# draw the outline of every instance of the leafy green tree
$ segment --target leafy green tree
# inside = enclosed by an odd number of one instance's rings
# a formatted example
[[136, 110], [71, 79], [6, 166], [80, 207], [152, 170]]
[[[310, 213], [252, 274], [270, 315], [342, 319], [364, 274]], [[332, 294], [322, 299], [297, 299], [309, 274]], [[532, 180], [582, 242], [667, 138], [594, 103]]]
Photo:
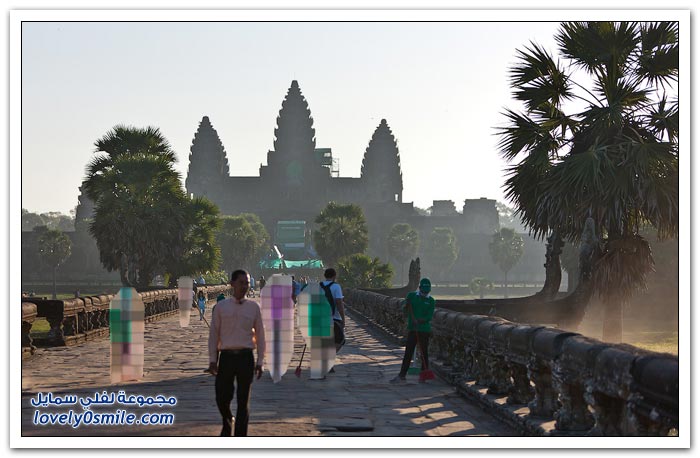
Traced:
[[419, 246], [419, 237], [418, 233], [410, 224], [404, 223], [396, 223], [391, 229], [387, 238], [387, 243], [389, 256], [399, 262], [401, 266], [401, 281], [404, 281], [404, 270], [405, 264], [416, 256]]
[[505, 187], [507, 196], [532, 231], [539, 237], [556, 230], [564, 240], [579, 242], [588, 217], [592, 219], [601, 244], [594, 254], [590, 285], [606, 304], [604, 340], [620, 340], [622, 304], [635, 290], [642, 288], [653, 264], [648, 242], [639, 232], [644, 223], [652, 224], [661, 240], [678, 236], [678, 145], [679, 111], [677, 88], [679, 56], [678, 23], [570, 22], [562, 25], [556, 36], [560, 57], [557, 61], [543, 48], [535, 44], [518, 51], [518, 62], [511, 69], [511, 83], [516, 98], [524, 103], [524, 112], [505, 110], [509, 126], [503, 128], [500, 149], [505, 159], [521, 161], [510, 168]]
[[[173, 268], [180, 274], [193, 274], [197, 271], [183, 272], [174, 267], [180, 263], [195, 262], [185, 257], [196, 254], [197, 249], [191, 245], [197, 240], [206, 242], [207, 237], [201, 233], [212, 229], [206, 224], [213, 209], [202, 200], [190, 200], [182, 187], [179, 173], [173, 168], [176, 158], [167, 141], [157, 128], [148, 127], [144, 129], [121, 126], [117, 126], [95, 142], [96, 152], [101, 153], [89, 163], [84, 188], [88, 196], [95, 204], [93, 216], [89, 229], [96, 241], [103, 266], [109, 271], [119, 270], [123, 286], [148, 287], [154, 273]], [[196, 227], [202, 222], [197, 217], [207, 214], [201, 229]], [[203, 252], [212, 253], [210, 249], [201, 246]]]
[[495, 232], [489, 245], [489, 251], [494, 262], [504, 274], [505, 297], [508, 297], [508, 273], [512, 268], [520, 259], [524, 251], [524, 242], [521, 236], [517, 235], [513, 229], [509, 228], [503, 228]]
[[222, 224], [221, 228], [217, 236], [217, 241], [221, 250], [222, 258], [222, 268], [229, 272], [238, 269], [244, 268], [249, 270], [257, 260], [255, 256], [261, 248], [262, 239], [258, 232], [255, 231], [247, 219], [242, 215], [236, 216], [225, 216], [221, 218]]
[[75, 222], [73, 217], [59, 212], [47, 212], [39, 215], [22, 208], [22, 231], [32, 231], [37, 226], [45, 226], [50, 229], [54, 229], [66, 232], [75, 230]]
[[270, 248], [271, 238], [267, 230], [257, 214], [251, 213], [243, 213], [239, 215], [244, 218], [248, 222], [252, 229], [257, 234], [256, 247], [254, 257], [256, 262], [263, 258], [268, 252]]
[[39, 235], [38, 240], [38, 250], [40, 258], [46, 265], [52, 269], [53, 275], [53, 299], [56, 299], [56, 274], [59, 266], [65, 262], [70, 257], [71, 251], [71, 240], [61, 231], [40, 226], [35, 229]]
[[175, 285], [180, 276], [206, 272], [217, 268], [221, 262], [221, 254], [219, 246], [216, 240], [216, 235], [221, 225], [218, 208], [205, 198], [196, 197], [184, 203], [185, 226], [184, 237], [177, 239], [177, 243], [173, 245], [165, 263], [165, 269], [170, 275], [171, 285]]
[[444, 278], [445, 275], [454, 264], [459, 254], [456, 237], [452, 228], [446, 227], [435, 227], [429, 236], [424, 251], [424, 257], [430, 269], [436, 272], [440, 278]]
[[39, 215], [22, 208], [21, 212], [22, 212], [21, 220], [22, 222], [22, 231], [33, 231], [37, 227], [43, 226], [47, 226], [46, 220]]
[[346, 205], [330, 202], [315, 219], [318, 229], [314, 231], [314, 242], [316, 250], [325, 264], [333, 267], [341, 257], [364, 253], [368, 246], [368, 231], [366, 221], [361, 208], [353, 203]]
[[393, 270], [390, 264], [384, 264], [377, 258], [372, 258], [364, 254], [355, 254], [343, 257], [338, 262], [338, 276], [345, 286], [353, 288], [386, 288], [390, 287], [393, 274]]
[[483, 277], [474, 277], [469, 283], [469, 290], [473, 294], [478, 294], [480, 299], [484, 299], [484, 292], [493, 290], [493, 282]]
[[228, 272], [224, 270], [213, 270], [202, 273], [203, 278], [204, 278], [207, 285], [227, 284], [230, 280], [230, 276], [231, 272]]

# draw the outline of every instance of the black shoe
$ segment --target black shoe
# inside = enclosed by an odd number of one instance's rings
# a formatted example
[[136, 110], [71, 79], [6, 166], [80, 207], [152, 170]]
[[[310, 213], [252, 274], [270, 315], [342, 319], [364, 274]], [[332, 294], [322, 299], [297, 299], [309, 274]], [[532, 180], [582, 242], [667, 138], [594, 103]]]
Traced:
[[328, 373], [335, 373], [335, 370], [333, 366], [329, 371]]

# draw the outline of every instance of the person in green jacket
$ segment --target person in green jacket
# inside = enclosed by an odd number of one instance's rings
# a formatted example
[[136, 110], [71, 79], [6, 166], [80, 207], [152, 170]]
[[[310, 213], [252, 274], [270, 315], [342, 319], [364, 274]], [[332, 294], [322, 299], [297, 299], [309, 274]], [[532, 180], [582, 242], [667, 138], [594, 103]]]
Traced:
[[422, 371], [429, 370], [428, 353], [429, 338], [431, 333], [431, 322], [435, 308], [435, 299], [430, 296], [431, 286], [431, 282], [427, 277], [420, 280], [418, 290], [407, 295], [403, 308], [404, 314], [408, 319], [407, 341], [402, 364], [399, 374], [390, 382], [394, 383], [399, 383], [405, 381], [406, 377], [417, 343], [423, 356], [422, 364]]

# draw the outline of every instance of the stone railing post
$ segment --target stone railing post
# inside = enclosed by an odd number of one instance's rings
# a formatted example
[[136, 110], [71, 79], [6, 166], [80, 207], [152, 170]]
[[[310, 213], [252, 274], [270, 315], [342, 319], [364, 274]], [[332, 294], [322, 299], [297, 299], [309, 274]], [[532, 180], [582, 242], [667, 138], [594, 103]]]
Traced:
[[601, 342], [581, 336], [574, 336], [565, 340], [562, 346], [561, 353], [554, 363], [552, 369], [552, 378], [554, 389], [559, 393], [560, 409], [553, 415], [556, 421], [555, 426], [557, 430], [568, 431], [588, 431], [594, 426], [594, 419], [588, 408], [584, 395], [586, 388], [591, 382], [596, 358], [600, 352], [610, 346]]
[[561, 352], [561, 347], [565, 339], [578, 334], [545, 327], [533, 334], [532, 341], [532, 350], [531, 357], [528, 367], [528, 375], [535, 385], [535, 397], [528, 405], [531, 416], [549, 418], [553, 416], [560, 406], [557, 393], [554, 388], [552, 380], [552, 365]]
[[543, 326], [519, 325], [511, 330], [507, 337], [507, 348], [506, 360], [509, 366], [513, 384], [508, 393], [507, 404], [527, 404], [533, 400], [535, 392], [528, 374], [528, 366], [531, 356], [531, 341], [534, 334], [541, 329], [543, 329]]
[[494, 379], [487, 392], [491, 394], [507, 394], [513, 390], [514, 384], [509, 364], [506, 358], [508, 351], [507, 344], [509, 335], [516, 326], [515, 324], [508, 322], [504, 322], [492, 327], [490, 339], [492, 352], [491, 363], [492, 367], [491, 369]]
[[33, 344], [33, 341], [30, 334], [33, 323], [37, 316], [37, 308], [36, 304], [25, 302], [21, 303], [22, 310], [21, 345], [23, 349], [30, 352], [30, 354], [34, 354], [36, 348]]

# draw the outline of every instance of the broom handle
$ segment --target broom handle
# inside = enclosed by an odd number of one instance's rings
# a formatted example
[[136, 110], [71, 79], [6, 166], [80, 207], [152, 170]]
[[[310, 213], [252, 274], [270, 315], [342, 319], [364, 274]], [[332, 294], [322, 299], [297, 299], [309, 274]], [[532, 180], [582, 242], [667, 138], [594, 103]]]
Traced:
[[297, 369], [300, 369], [303, 359], [305, 353], [306, 345], [307, 344], [305, 344], [303, 349], [301, 358], [300, 359], [299, 364]]

